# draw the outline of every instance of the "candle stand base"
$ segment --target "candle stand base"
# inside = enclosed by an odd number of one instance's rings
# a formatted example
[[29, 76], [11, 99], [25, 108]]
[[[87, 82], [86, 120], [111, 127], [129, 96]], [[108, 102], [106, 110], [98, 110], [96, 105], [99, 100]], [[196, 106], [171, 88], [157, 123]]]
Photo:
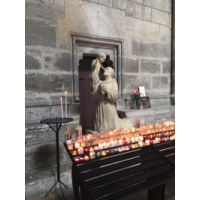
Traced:
[[[56, 185], [58, 183], [59, 183], [62, 194], [64, 199], [65, 199], [64, 193], [63, 193], [62, 189], [61, 184], [65, 186], [67, 189], [67, 186], [61, 181], [60, 180], [60, 165], [59, 148], [59, 131], [61, 127], [62, 123], [66, 123], [71, 121], [74, 119], [70, 118], [51, 118], [50, 119], [46, 119], [39, 121], [41, 122], [39, 123], [46, 124], [56, 133], [56, 152], [57, 168], [57, 180], [55, 184], [53, 186], [47, 193], [44, 197], [45, 198]], [[53, 124], [57, 126], [55, 127], [51, 126], [54, 125]]]
[[61, 181], [56, 181], [56, 182], [52, 187], [46, 194], [44, 197], [45, 199], [51, 191], [56, 185], [58, 183], [59, 183], [60, 189], [64, 199], [65, 199], [64, 193], [63, 193], [62, 189], [61, 184], [64, 185], [68, 190], [68, 187]]

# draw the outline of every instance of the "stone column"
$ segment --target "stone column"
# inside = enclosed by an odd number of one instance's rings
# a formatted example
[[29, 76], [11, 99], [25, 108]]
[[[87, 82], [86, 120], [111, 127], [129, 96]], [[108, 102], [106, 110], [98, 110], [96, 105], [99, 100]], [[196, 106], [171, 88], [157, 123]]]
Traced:
[[[171, 94], [175, 94], [175, 0], [172, 0], [172, 35], [171, 48], [172, 46], [171, 51]], [[175, 105], [175, 97], [171, 98], [171, 104], [174, 105]]]

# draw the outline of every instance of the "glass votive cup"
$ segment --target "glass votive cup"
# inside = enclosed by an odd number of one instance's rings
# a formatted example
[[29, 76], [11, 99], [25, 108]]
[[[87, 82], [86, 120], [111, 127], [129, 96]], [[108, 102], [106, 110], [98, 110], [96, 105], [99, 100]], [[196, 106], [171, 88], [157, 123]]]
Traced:
[[143, 147], [143, 142], [141, 141], [138, 142], [139, 147]]
[[80, 155], [84, 153], [84, 148], [83, 147], [79, 147], [78, 150], [78, 154]]
[[75, 142], [74, 147], [75, 145], [75, 149], [78, 149], [80, 147], [80, 143], [79, 142]]
[[85, 142], [81, 142], [80, 146], [83, 147], [85, 147], [85, 145], [86, 147]]
[[99, 143], [98, 145], [98, 149], [101, 150], [103, 149], [103, 143]]
[[68, 150], [72, 150], [73, 148], [73, 144], [72, 143], [67, 145]]
[[145, 141], [146, 145], [150, 145], [150, 140], [149, 139], [145, 139]]

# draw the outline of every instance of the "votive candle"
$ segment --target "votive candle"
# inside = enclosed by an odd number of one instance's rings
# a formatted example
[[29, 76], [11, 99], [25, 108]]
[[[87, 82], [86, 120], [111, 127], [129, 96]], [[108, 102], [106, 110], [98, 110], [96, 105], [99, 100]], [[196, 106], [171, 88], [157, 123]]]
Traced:
[[139, 136], [138, 141], [143, 141], [143, 136]]
[[80, 143], [76, 142], [75, 145], [75, 149], [78, 149], [80, 147]]
[[78, 153], [79, 155], [84, 153], [83, 147], [79, 147], [78, 149]]
[[114, 153], [118, 153], [118, 149], [114, 149]]
[[120, 139], [118, 144], [121, 145], [123, 145], [123, 143], [122, 139]]
[[118, 148], [118, 152], [122, 152], [122, 149], [120, 148]]
[[67, 119], [67, 91], [65, 91], [65, 116]]
[[61, 105], [61, 113], [63, 119], [63, 106], [62, 101], [62, 97], [60, 97]]
[[79, 163], [80, 160], [77, 158], [73, 160], [77, 163]]
[[103, 144], [102, 143], [98, 144], [99, 151], [100, 150], [104, 149], [103, 148]]
[[102, 156], [101, 155], [100, 152], [97, 152], [96, 154], [96, 158], [97, 156], [98, 158]]
[[94, 159], [95, 157], [95, 152], [93, 151], [92, 150], [89, 154], [90, 159]]
[[150, 145], [150, 140], [148, 139], [145, 140], [146, 145]]
[[77, 155], [77, 151], [75, 149], [73, 152], [72, 150], [72, 155], [75, 156]]
[[96, 151], [99, 149], [98, 146], [95, 146], [94, 149]]
[[68, 150], [72, 150], [73, 148], [73, 144], [69, 144], [67, 145], [68, 149]]
[[105, 141], [103, 144], [103, 149], [109, 148], [108, 147], [108, 145]]
[[113, 149], [111, 149], [110, 152], [111, 156], [112, 155], [115, 153]]
[[84, 151], [85, 153], [89, 153], [89, 149], [87, 148], [85, 148]]
[[86, 155], [84, 158], [85, 161], [88, 161], [89, 159], [90, 158]]
[[102, 156], [106, 156], [106, 152], [104, 150], [101, 154]]
[[132, 144], [134, 141], [135, 143], [135, 138], [133, 136], [131, 139]]

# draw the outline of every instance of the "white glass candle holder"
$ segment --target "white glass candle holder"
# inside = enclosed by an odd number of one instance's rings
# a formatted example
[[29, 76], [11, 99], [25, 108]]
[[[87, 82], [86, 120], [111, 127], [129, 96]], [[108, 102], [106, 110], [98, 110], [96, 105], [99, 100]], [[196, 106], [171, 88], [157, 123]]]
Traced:
[[105, 142], [103, 144], [103, 149], [104, 149], [108, 148], [108, 144], [109, 143]]
[[155, 140], [156, 143], [159, 143], [160, 142], [160, 138], [156, 137]]
[[143, 136], [139, 136], [138, 139], [138, 141], [143, 141]]
[[78, 154], [80, 155], [84, 153], [84, 151], [83, 147], [79, 147], [78, 150]]
[[100, 143], [98, 145], [99, 150], [102, 150], [103, 149], [103, 145], [104, 144]]
[[89, 154], [90, 159], [95, 159], [95, 152], [93, 151], [92, 150]]
[[131, 139], [131, 143], [135, 142], [135, 138], [133, 136]]
[[141, 141], [138, 142], [139, 147], [143, 147], [143, 142]]
[[146, 145], [150, 145], [150, 140], [148, 139], [145, 140]]
[[75, 149], [78, 149], [80, 147], [80, 143], [76, 142], [75, 145]]

